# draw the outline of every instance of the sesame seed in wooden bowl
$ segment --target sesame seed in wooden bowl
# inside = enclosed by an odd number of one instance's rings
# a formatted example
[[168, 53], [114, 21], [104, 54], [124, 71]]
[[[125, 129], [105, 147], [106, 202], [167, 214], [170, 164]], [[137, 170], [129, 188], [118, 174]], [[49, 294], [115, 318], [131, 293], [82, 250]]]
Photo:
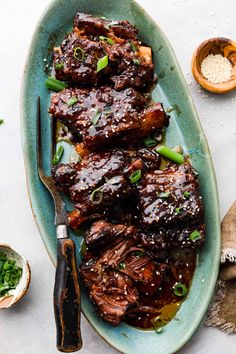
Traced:
[[217, 38], [212, 38], [205, 41], [197, 48], [193, 55], [192, 60], [192, 72], [195, 79], [203, 88], [211, 92], [218, 93], [222, 94], [234, 90], [236, 87], [236, 42], [226, 38], [220, 37], [215, 37]]

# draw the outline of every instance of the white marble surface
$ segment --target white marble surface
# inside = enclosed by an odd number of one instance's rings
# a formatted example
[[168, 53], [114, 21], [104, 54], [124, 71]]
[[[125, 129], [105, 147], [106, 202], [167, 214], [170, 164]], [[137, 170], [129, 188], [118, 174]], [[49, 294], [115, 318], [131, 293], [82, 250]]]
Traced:
[[[55, 332], [52, 302], [52, 297], [54, 278], [54, 270], [40, 237], [32, 216], [27, 195], [20, 136], [20, 116], [19, 109], [20, 83], [26, 54], [35, 25], [49, 0], [0, 0], [0, 66], [1, 70], [0, 87], [1, 104], [0, 109], [0, 117], [6, 121], [0, 128], [0, 212], [1, 232], [0, 241], [8, 243], [26, 255], [32, 268], [32, 281], [28, 294], [21, 302], [11, 309], [0, 313], [0, 354], [56, 354], [55, 343]], [[138, 0], [160, 25], [168, 37], [175, 51], [185, 76], [189, 84], [204, 129], [208, 139], [215, 166], [218, 183], [222, 217], [236, 197], [235, 179], [236, 163], [236, 92], [221, 97], [204, 93], [193, 80], [190, 71], [190, 63], [192, 52], [201, 41], [209, 37], [218, 36], [235, 37], [236, 9], [235, 0], [165, 0]], [[199, 331], [180, 353], [185, 354], [234, 354], [236, 350], [236, 335], [228, 336], [216, 329], [201, 327]], [[113, 349], [106, 344], [83, 319], [82, 326], [84, 345], [81, 353], [95, 353], [99, 354], [116, 353]]]

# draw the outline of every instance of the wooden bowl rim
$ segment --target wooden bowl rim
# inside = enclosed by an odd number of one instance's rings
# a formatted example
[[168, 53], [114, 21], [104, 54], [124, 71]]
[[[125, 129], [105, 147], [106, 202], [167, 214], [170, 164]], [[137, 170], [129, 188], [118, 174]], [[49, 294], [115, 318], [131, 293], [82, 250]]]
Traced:
[[223, 83], [212, 83], [203, 76], [201, 72], [199, 72], [197, 65], [197, 59], [199, 55], [199, 54], [208, 43], [216, 41], [227, 42], [228, 44], [232, 43], [236, 46], [236, 42], [235, 42], [228, 38], [224, 37], [212, 37], [202, 42], [196, 49], [193, 54], [191, 64], [192, 72], [195, 79], [202, 87], [208, 91], [215, 93], [219, 93], [220, 94], [229, 92], [236, 88], [236, 78]]

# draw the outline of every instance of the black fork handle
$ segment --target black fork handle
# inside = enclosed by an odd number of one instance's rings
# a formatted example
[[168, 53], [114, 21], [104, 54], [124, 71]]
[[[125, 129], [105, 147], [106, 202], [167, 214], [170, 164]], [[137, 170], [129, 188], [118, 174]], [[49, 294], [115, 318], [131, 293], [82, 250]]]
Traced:
[[[54, 311], [57, 330], [57, 349], [62, 352], [72, 352], [80, 350], [82, 346], [82, 341], [80, 327], [80, 290], [76, 262], [75, 249], [75, 245], [73, 240], [69, 238], [58, 239], [57, 252], [57, 264], [55, 280], [54, 295]], [[67, 225], [63, 225], [66, 229], [67, 229]]]

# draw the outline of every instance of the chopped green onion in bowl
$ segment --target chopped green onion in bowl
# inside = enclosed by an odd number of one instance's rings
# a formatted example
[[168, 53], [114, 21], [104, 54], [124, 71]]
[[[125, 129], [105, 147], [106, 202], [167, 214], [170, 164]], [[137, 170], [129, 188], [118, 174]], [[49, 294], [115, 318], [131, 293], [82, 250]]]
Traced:
[[163, 145], [156, 148], [155, 151], [166, 158], [175, 163], [180, 164], [184, 163], [184, 159], [185, 160], [183, 155], [179, 153], [175, 152], [171, 149], [168, 147]]
[[131, 183], [133, 184], [139, 181], [142, 175], [142, 173], [140, 169], [139, 169], [135, 171], [129, 176], [129, 178]]
[[57, 150], [53, 158], [52, 163], [54, 165], [60, 164], [58, 163], [60, 162], [64, 152], [64, 149], [62, 145], [57, 149]]
[[0, 119], [0, 125], [4, 123], [4, 120], [2, 119]]
[[47, 88], [54, 91], [58, 92], [63, 90], [64, 89], [69, 87], [69, 85], [63, 82], [52, 77], [49, 77], [47, 78], [45, 83]]
[[109, 61], [108, 56], [109, 55], [105, 55], [105, 56], [98, 60], [97, 64], [97, 68], [96, 73], [97, 73], [102, 70], [107, 66], [108, 66]]
[[1, 252], [0, 255], [0, 297], [7, 295], [9, 290], [14, 289], [15, 289], [19, 282], [22, 275], [22, 268], [16, 265], [16, 261], [14, 260], [9, 259], [5, 253]]

